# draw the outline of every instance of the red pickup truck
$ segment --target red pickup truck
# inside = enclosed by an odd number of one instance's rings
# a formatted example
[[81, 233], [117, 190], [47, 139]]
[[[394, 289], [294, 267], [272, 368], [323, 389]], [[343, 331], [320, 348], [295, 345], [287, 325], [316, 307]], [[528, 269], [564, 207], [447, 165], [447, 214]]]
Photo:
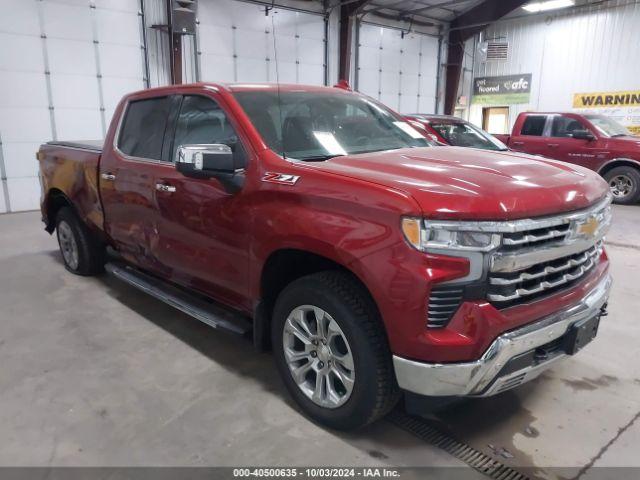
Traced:
[[607, 183], [588, 169], [520, 154], [432, 146], [397, 113], [365, 96], [338, 88], [206, 83], [148, 90], [126, 95], [117, 108], [103, 146], [79, 142], [48, 142], [38, 152], [42, 185], [42, 214], [47, 232], [56, 232], [65, 266], [71, 272], [85, 276], [106, 270], [126, 282], [214, 327], [252, 337], [257, 348], [271, 348], [287, 389], [308, 416], [335, 429], [360, 427], [384, 415], [402, 397], [412, 413], [455, 398], [495, 395], [532, 379], [555, 362], [577, 352], [594, 337], [605, 309], [611, 281], [602, 240], [611, 220]]
[[614, 203], [633, 204], [640, 200], [640, 138], [631, 134], [626, 128], [615, 121], [603, 115], [568, 113], [526, 113], [519, 114], [511, 135], [494, 135], [501, 141], [514, 150], [581, 165], [597, 172], [604, 177], [609, 184]]

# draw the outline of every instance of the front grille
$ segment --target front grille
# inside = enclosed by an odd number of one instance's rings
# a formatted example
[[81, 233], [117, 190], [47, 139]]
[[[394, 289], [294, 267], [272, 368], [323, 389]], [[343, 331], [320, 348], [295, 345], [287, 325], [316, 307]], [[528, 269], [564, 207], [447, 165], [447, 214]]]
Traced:
[[567, 238], [570, 233], [570, 224], [556, 225], [552, 227], [541, 228], [520, 232], [504, 233], [502, 242], [503, 246], [503, 251], [512, 251], [527, 247], [534, 247], [538, 248], [554, 242], [562, 241]]
[[596, 265], [598, 257], [602, 250], [602, 242], [599, 243], [588, 249], [579, 253], [559, 258], [517, 271], [505, 273], [490, 273], [487, 297], [497, 308], [505, 308], [524, 301], [532, 300], [541, 296], [548, 295], [578, 282], [583, 277]]
[[437, 286], [432, 289], [428, 305], [428, 320], [427, 324], [428, 328], [443, 328], [449, 321], [458, 308], [462, 300], [464, 289], [458, 286]]
[[444, 328], [464, 301], [486, 300], [499, 310], [538, 300], [573, 286], [584, 279], [597, 265], [602, 251], [603, 238], [611, 224], [611, 195], [603, 199], [585, 210], [543, 217], [505, 221], [455, 222], [430, 222], [431, 228], [447, 230], [454, 232], [481, 232], [491, 234], [491, 243], [483, 250], [476, 250], [467, 245], [452, 247], [452, 255], [469, 259], [470, 266], [469, 275], [453, 284], [441, 284], [434, 287], [428, 300], [428, 328]]

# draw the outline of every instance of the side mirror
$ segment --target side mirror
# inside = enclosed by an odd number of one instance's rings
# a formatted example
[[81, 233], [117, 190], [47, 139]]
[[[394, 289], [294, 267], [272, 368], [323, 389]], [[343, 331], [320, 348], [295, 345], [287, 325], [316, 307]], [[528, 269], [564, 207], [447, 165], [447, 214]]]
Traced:
[[229, 146], [222, 144], [191, 144], [187, 145], [180, 145], [177, 149], [175, 164], [176, 169], [185, 176], [189, 176], [201, 178], [219, 177], [220, 178], [231, 178], [237, 173], [234, 160], [234, 154]]
[[575, 130], [571, 135], [572, 138], [580, 140], [586, 140], [590, 141], [595, 139], [595, 136], [589, 131], [585, 129], [586, 130]]
[[244, 167], [246, 160], [246, 152], [239, 142], [235, 147], [235, 152], [226, 144], [196, 144], [180, 145], [177, 149], [175, 164], [175, 169], [187, 177], [202, 178], [217, 178], [228, 193], [235, 193], [241, 190], [245, 180]]

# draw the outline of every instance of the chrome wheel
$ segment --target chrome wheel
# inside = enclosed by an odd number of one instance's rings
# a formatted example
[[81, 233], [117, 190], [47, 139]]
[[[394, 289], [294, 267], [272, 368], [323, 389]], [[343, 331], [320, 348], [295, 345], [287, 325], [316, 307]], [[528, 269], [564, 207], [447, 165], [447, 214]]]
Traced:
[[65, 262], [70, 269], [77, 270], [79, 263], [79, 255], [77, 243], [70, 226], [66, 221], [61, 221], [57, 227], [57, 235], [61, 252]]
[[633, 189], [633, 180], [629, 177], [625, 175], [621, 174], [613, 177], [609, 180], [610, 189], [613, 196], [617, 198], [622, 198], [626, 197], [632, 193]]
[[342, 330], [335, 320], [321, 308], [309, 305], [304, 305], [296, 308], [289, 314], [285, 322], [283, 332], [283, 345], [285, 359], [293, 379], [302, 392], [317, 405], [326, 408], [336, 408], [344, 404], [351, 396], [355, 379], [354, 361], [349, 344]]

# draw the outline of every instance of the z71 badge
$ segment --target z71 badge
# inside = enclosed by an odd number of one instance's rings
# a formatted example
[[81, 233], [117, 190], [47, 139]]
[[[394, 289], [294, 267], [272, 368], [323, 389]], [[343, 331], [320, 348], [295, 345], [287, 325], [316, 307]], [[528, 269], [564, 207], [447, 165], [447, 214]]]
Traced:
[[262, 181], [287, 185], [294, 185], [298, 181], [300, 177], [295, 175], [285, 174], [274, 172], [268, 172], [263, 175]]

